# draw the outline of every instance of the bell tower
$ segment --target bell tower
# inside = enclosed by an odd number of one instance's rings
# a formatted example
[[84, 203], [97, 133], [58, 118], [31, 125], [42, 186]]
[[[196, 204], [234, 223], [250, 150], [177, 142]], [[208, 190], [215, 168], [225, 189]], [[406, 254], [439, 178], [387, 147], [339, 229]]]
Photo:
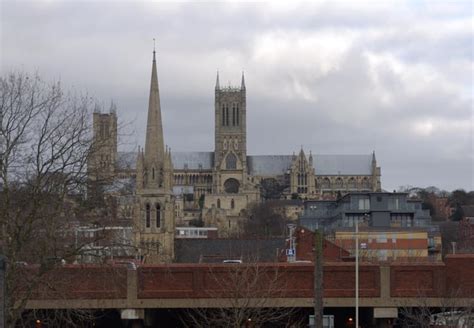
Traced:
[[247, 171], [246, 132], [246, 91], [244, 74], [242, 73], [241, 83], [240, 87], [229, 86], [225, 87], [220, 87], [219, 73], [217, 73], [215, 92], [215, 140], [214, 165], [213, 193], [219, 193], [223, 192], [230, 193], [237, 193], [239, 188], [245, 183]]

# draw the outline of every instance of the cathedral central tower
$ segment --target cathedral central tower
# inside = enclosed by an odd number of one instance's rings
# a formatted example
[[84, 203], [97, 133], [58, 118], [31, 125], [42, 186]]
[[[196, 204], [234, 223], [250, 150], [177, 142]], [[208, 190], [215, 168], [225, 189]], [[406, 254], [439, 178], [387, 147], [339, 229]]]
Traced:
[[215, 148], [214, 157], [215, 171], [221, 174], [215, 174], [213, 193], [237, 193], [239, 189], [246, 180], [247, 157], [246, 146], [246, 92], [244, 76], [242, 73], [241, 88], [228, 86], [221, 88], [218, 74], [216, 79], [215, 94]]

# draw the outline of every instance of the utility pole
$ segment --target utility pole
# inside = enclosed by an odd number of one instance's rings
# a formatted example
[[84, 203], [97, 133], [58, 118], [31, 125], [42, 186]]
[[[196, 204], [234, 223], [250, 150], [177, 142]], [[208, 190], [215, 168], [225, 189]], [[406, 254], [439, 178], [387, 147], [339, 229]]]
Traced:
[[314, 261], [314, 328], [323, 328], [323, 251], [322, 253], [323, 245], [323, 235], [318, 226], [314, 233], [314, 252], [315, 256]]
[[359, 221], [357, 220], [355, 224], [355, 268], [356, 266], [355, 273], [355, 323], [355, 327], [358, 328], [359, 326], [359, 231], [358, 229], [359, 225]]

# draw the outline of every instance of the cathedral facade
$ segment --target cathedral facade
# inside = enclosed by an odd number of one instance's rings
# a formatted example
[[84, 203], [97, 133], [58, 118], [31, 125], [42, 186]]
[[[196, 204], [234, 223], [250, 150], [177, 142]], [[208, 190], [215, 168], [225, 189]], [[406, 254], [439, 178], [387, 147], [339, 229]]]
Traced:
[[137, 152], [119, 152], [117, 148], [117, 115], [113, 105], [109, 113], [93, 113], [93, 132], [96, 149], [88, 163], [90, 180], [105, 181], [112, 186], [118, 181], [133, 181], [133, 203], [134, 241], [155, 262], [168, 261], [173, 258], [174, 229], [176, 225], [185, 225], [198, 221], [205, 225], [218, 227], [221, 235], [230, 234], [238, 229], [240, 220], [245, 219], [249, 205], [271, 199], [331, 199], [350, 191], [381, 191], [381, 171], [376, 162], [375, 153], [359, 155], [320, 155], [300, 149], [291, 155], [247, 155], [246, 94], [245, 80], [242, 73], [240, 87], [221, 87], [218, 74], [216, 79], [214, 104], [215, 140], [213, 151], [173, 152], [164, 145], [156, 59], [153, 51], [152, 71], [145, 145], [144, 149], [139, 148]]

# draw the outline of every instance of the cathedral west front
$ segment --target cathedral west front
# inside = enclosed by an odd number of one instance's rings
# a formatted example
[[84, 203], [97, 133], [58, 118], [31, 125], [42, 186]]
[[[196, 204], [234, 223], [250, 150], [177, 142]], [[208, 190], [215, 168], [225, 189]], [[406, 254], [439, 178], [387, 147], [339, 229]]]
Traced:
[[[301, 148], [289, 155], [247, 155], [246, 87], [243, 73], [239, 86], [221, 87], [218, 74], [214, 90], [214, 149], [210, 151], [176, 152], [165, 146], [163, 132], [156, 55], [153, 51], [152, 69], [147, 121], [145, 147], [133, 152], [119, 152], [117, 148], [117, 113], [114, 105], [108, 113], [94, 112], [93, 117], [93, 132], [95, 149], [88, 163], [89, 179], [102, 182], [110, 193], [133, 200], [129, 206], [134, 228], [134, 242], [147, 253], [152, 262], [167, 262], [172, 261], [175, 227], [198, 223], [217, 228], [221, 236], [230, 235], [239, 229], [240, 222], [246, 218], [248, 208], [253, 204], [272, 199], [333, 199], [339, 195], [352, 191], [381, 191], [381, 171], [377, 164], [375, 153], [356, 155], [326, 155]], [[123, 181], [129, 188], [121, 188]]]

